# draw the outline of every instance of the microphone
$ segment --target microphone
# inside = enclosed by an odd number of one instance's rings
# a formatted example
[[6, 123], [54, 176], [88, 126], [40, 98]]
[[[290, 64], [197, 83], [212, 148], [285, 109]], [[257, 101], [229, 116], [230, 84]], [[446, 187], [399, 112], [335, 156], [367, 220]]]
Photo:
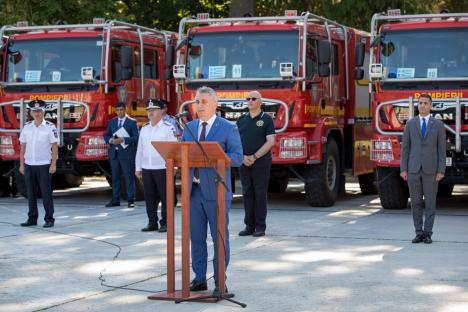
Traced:
[[175, 118], [179, 119], [180, 118], [186, 117], [190, 115], [190, 112], [189, 111], [185, 111], [181, 113], [175, 115]]

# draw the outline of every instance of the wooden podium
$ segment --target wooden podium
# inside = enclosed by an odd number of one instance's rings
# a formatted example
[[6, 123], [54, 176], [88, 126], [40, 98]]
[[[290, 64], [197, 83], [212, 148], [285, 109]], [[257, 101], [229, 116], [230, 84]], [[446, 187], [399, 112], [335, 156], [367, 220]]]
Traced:
[[[192, 183], [189, 172], [190, 168], [204, 168], [216, 166], [219, 174], [224, 181], [225, 171], [230, 165], [230, 160], [217, 142], [199, 142], [207, 154], [205, 156], [196, 142], [166, 142], [154, 141], [153, 145], [166, 162], [167, 224], [167, 290], [147, 297], [153, 300], [194, 300], [198, 297], [205, 297], [212, 292], [190, 292], [190, 187]], [[182, 284], [181, 290], [176, 290], [175, 283], [175, 258], [174, 203], [174, 166], [181, 168], [181, 183], [182, 222], [181, 226], [182, 236]], [[218, 287], [223, 293], [225, 289], [225, 248], [226, 219], [225, 188], [221, 182], [217, 187], [217, 201], [219, 212], [217, 216], [217, 254], [218, 262], [217, 266], [218, 272]], [[218, 300], [206, 300], [211, 303]]]

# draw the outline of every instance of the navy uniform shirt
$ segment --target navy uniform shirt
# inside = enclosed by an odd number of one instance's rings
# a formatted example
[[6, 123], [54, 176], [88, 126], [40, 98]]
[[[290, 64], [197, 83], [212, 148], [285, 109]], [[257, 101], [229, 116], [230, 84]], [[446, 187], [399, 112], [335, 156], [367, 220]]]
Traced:
[[[262, 111], [262, 112], [253, 118], [251, 117], [250, 113], [245, 114], [240, 117], [237, 121], [237, 126], [239, 130], [243, 149], [245, 155], [252, 155], [262, 147], [265, 144], [267, 135], [274, 135], [275, 131], [273, 119], [269, 115]], [[260, 158], [271, 158], [271, 150], [263, 156]]]

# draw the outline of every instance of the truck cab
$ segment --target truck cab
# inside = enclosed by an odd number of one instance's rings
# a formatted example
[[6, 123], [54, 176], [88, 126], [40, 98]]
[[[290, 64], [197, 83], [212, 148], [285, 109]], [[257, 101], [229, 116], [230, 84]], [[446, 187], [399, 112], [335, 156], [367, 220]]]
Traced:
[[439, 185], [439, 196], [450, 196], [455, 184], [468, 184], [468, 41], [468, 13], [453, 13], [410, 15], [401, 15], [397, 9], [385, 14], [375, 14], [372, 19], [371, 30], [372, 43], [369, 86], [371, 93], [373, 117], [372, 160], [378, 168], [379, 192], [383, 207], [387, 209], [402, 209], [408, 206], [408, 189], [406, 183], [399, 177], [400, 149], [403, 131], [407, 120], [417, 115], [417, 99], [421, 93], [430, 94], [433, 100], [432, 116], [444, 122], [447, 133], [447, 162], [445, 177]]
[[[150, 98], [162, 98], [175, 103], [174, 81], [171, 76], [171, 68], [175, 53], [176, 35], [172, 33], [118, 21], [106, 21], [99, 19], [90, 24], [31, 26], [26, 25], [4, 26], [0, 29], [1, 46], [0, 117], [0, 157], [8, 171], [3, 174], [15, 176], [19, 191], [24, 194], [22, 176], [18, 174], [19, 146], [18, 135], [29, 116], [27, 102], [39, 98], [47, 103], [45, 118], [56, 125], [60, 139], [57, 173], [54, 177], [56, 186], [79, 186], [83, 176], [101, 174], [111, 177], [107, 157], [108, 144], [103, 140], [103, 134], [110, 119], [115, 116], [114, 107], [118, 101], [126, 103], [127, 113], [141, 124], [146, 121], [145, 101]], [[175, 105], [170, 105], [169, 112], [175, 112]]]

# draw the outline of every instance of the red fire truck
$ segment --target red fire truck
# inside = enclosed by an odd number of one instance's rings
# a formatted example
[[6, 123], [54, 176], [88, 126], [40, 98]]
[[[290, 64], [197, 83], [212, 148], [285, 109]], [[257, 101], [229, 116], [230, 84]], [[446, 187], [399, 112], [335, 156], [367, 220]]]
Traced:
[[[103, 173], [109, 178], [109, 166], [107, 160], [107, 145], [102, 137], [108, 122], [115, 114], [114, 107], [119, 100], [127, 104], [129, 114], [141, 122], [146, 119], [145, 101], [150, 98], [163, 98], [176, 103], [175, 82], [172, 78], [172, 66], [175, 55], [176, 34], [118, 21], [105, 21], [101, 19], [94, 19], [92, 24], [36, 26], [19, 25], [15, 26], [4, 26], [0, 29], [1, 47], [0, 65], [1, 69], [0, 108], [0, 152], [2, 176], [15, 176], [18, 191], [24, 194], [23, 176], [18, 173], [19, 148], [18, 135], [28, 117], [26, 105], [31, 99], [41, 99], [47, 102], [45, 117], [56, 124], [60, 138], [59, 156], [54, 184], [64, 186], [76, 186], [80, 184], [83, 176]], [[175, 110], [174, 104], [169, 110]]]
[[374, 133], [372, 139], [371, 158], [377, 167], [378, 177], [378, 187], [382, 206], [387, 209], [400, 209], [408, 207], [408, 185], [399, 177], [400, 153], [401, 139], [406, 121], [417, 114], [417, 99], [421, 93], [429, 93], [433, 99], [432, 116], [444, 121], [447, 132], [447, 163], [446, 176], [439, 186], [438, 196], [451, 196], [455, 184], [468, 184], [468, 14], [452, 13], [415, 15], [400, 15], [398, 10], [392, 10], [387, 14], [374, 14], [371, 24], [371, 47], [370, 81], [369, 88], [371, 92]]
[[189, 110], [194, 115], [191, 105], [197, 88], [203, 86], [213, 87], [220, 97], [219, 114], [234, 123], [239, 116], [247, 111], [246, 97], [249, 90], [259, 90], [263, 97], [264, 110], [274, 118], [276, 133], [276, 143], [273, 149], [273, 162], [269, 191], [284, 192], [290, 178], [298, 178], [304, 182], [307, 201], [312, 206], [333, 206], [340, 189], [344, 190], [344, 174], [349, 173], [359, 177], [362, 191], [367, 194], [375, 190], [373, 165], [370, 161], [370, 145], [371, 129], [368, 92], [363, 69], [366, 52], [369, 48], [369, 33], [347, 27], [310, 13], [304, 13], [299, 16], [293, 11], [287, 11], [285, 16], [212, 19], [205, 13], [193, 18], [182, 18], [179, 27], [178, 60], [173, 70], [178, 85], [179, 111]]

